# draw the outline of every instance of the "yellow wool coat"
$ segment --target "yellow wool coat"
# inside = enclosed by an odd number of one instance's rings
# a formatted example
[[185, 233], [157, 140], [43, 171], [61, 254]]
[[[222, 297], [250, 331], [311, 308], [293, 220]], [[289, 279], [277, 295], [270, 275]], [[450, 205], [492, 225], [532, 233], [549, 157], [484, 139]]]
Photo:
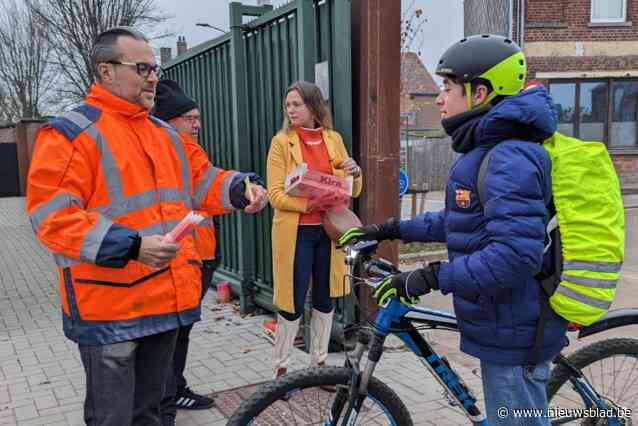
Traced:
[[[268, 193], [274, 212], [272, 228], [272, 251], [274, 287], [273, 302], [279, 309], [294, 314], [293, 279], [293, 272], [299, 214], [308, 212], [307, 199], [290, 196], [285, 193], [285, 179], [303, 160], [299, 137], [293, 130], [287, 133], [280, 132], [273, 137], [268, 155], [267, 166]], [[349, 282], [343, 282], [346, 272], [345, 255], [341, 250], [337, 250], [333, 241], [331, 252], [331, 268], [330, 291], [331, 297], [340, 297], [350, 293]], [[333, 174], [340, 177], [347, 176], [343, 170], [335, 169], [335, 165], [350, 157], [338, 132], [330, 130], [323, 130], [323, 140], [326, 145]], [[358, 197], [362, 188], [362, 176], [354, 178], [353, 197]]]

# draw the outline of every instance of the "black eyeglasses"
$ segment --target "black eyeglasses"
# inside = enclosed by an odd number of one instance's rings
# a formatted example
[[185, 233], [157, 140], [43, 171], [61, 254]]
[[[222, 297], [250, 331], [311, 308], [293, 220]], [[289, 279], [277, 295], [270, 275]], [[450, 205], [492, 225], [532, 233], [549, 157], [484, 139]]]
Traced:
[[155, 73], [158, 79], [162, 78], [163, 70], [158, 64], [152, 65], [148, 63], [140, 62], [139, 63], [125, 62], [112, 60], [106, 63], [117, 65], [121, 65], [132, 66], [136, 67], [136, 73], [145, 79], [149, 77], [151, 72]]

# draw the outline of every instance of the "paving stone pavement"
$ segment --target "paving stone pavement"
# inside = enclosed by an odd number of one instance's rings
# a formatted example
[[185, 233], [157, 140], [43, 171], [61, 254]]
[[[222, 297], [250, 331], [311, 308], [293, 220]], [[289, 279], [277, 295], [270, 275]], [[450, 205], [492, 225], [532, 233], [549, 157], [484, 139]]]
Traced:
[[[0, 425], [83, 425], [84, 374], [76, 345], [64, 337], [62, 330], [56, 271], [51, 257], [35, 239], [25, 214], [23, 198], [0, 198]], [[231, 305], [216, 305], [214, 292], [209, 292], [204, 302], [203, 319], [193, 330], [186, 375], [190, 386], [198, 393], [218, 392], [270, 379], [272, 345], [261, 336], [259, 325], [270, 316], [256, 316], [243, 319], [236, 314]], [[395, 390], [411, 412], [416, 425], [444, 426], [469, 424], [459, 410], [448, 405], [438, 385], [412, 353], [399, 350], [388, 350], [377, 367], [375, 375]], [[427, 336], [439, 354], [448, 356], [453, 366], [481, 399], [481, 388], [477, 361], [458, 352], [458, 336], [450, 332], [428, 331]], [[614, 303], [615, 307], [638, 306], [638, 294], [632, 290], [638, 282], [638, 268], [633, 260], [624, 267], [620, 295]], [[177, 424], [183, 426], [208, 425], [224, 425], [227, 421], [217, 409], [200, 411], [179, 411]], [[308, 355], [296, 349], [291, 366], [292, 370], [308, 364]], [[449, 298], [433, 296], [426, 302], [440, 309], [449, 308]], [[328, 363], [338, 365], [343, 362], [343, 355], [331, 354]], [[627, 335], [627, 328], [610, 334]], [[633, 230], [636, 226], [635, 210], [631, 217]]]
[[[62, 330], [56, 269], [51, 257], [35, 238], [25, 213], [23, 198], [0, 198], [0, 425], [48, 425], [83, 425], [83, 407], [85, 380], [77, 346], [63, 335]], [[230, 305], [216, 305], [215, 294], [212, 290], [207, 294], [203, 307], [203, 320], [194, 327], [185, 375], [192, 389], [200, 393], [218, 392], [270, 379], [272, 346], [261, 334], [259, 326], [268, 316], [263, 315], [242, 319]], [[460, 413], [446, 404], [439, 387], [411, 353], [400, 351], [388, 351], [381, 360], [376, 375], [396, 391], [412, 412], [416, 425], [467, 425]], [[199, 411], [179, 411], [177, 421], [179, 426], [224, 425], [227, 421], [217, 409]], [[466, 356], [457, 370], [473, 388], [480, 389], [480, 380], [472, 372], [472, 361]], [[291, 364], [291, 370], [307, 366], [308, 355], [296, 349]], [[331, 354], [328, 363], [338, 365], [344, 361], [340, 354]]]

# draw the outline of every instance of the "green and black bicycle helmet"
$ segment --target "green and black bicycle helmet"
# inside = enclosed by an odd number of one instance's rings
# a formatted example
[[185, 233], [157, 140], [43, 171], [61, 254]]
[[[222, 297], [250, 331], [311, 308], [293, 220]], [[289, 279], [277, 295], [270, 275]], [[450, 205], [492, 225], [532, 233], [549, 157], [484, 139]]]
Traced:
[[444, 77], [453, 77], [457, 83], [464, 85], [468, 103], [471, 110], [471, 82], [478, 78], [489, 81], [493, 89], [484, 105], [498, 95], [506, 96], [516, 94], [522, 89], [526, 79], [527, 65], [524, 55], [520, 47], [510, 39], [497, 35], [475, 35], [463, 39], [449, 47], [442, 56], [435, 71], [437, 75]]

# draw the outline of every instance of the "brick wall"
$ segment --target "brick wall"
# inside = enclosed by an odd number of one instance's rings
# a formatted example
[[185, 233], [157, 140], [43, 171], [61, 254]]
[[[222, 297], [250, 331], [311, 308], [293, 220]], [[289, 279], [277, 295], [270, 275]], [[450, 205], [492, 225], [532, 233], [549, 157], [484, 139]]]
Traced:
[[564, 14], [564, 10], [569, 0], [528, 0], [526, 3], [526, 17], [527, 23], [563, 22], [565, 17]]
[[620, 178], [622, 186], [627, 186], [629, 185], [634, 186], [638, 185], [638, 157], [634, 155], [614, 155], [612, 159], [617, 172]]
[[413, 127], [421, 128], [436, 129], [440, 129], [440, 114], [435, 104], [435, 98], [438, 93], [438, 87], [420, 59], [414, 52], [407, 52], [402, 54], [401, 79], [400, 112], [415, 112], [417, 117]]
[[603, 41], [638, 40], [638, 0], [627, 0], [627, 20], [635, 25], [628, 26], [611, 25], [596, 26], [591, 24], [591, 0], [526, 0], [526, 9], [525, 42], [550, 41]]

